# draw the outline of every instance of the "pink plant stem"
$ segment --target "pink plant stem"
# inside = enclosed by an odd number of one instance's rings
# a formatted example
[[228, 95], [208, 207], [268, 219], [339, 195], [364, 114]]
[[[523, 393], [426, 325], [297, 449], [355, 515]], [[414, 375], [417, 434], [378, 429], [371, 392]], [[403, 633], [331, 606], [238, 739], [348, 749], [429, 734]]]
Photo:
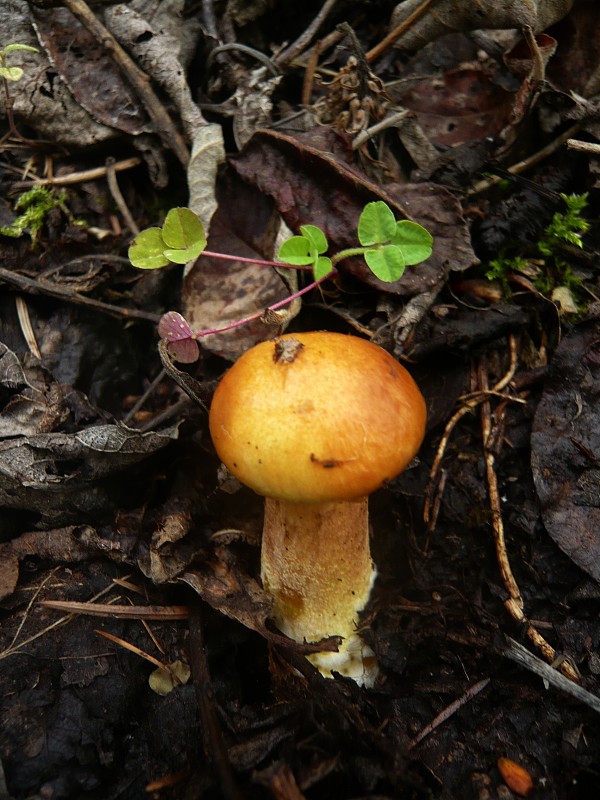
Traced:
[[204, 250], [199, 256], [206, 256], [224, 260], [255, 264], [261, 266], [266, 266], [279, 268], [301, 270], [309, 271], [313, 268], [310, 265], [306, 266], [300, 266], [292, 265], [281, 262], [271, 261], [254, 258], [226, 254]]
[[[331, 272], [318, 280], [311, 283], [305, 287], [282, 300], [268, 307], [266, 311], [275, 311], [289, 304], [295, 300], [313, 289], [332, 277], [336, 272], [335, 268]], [[239, 320], [221, 328], [207, 329], [194, 334], [192, 338], [198, 339], [208, 335], [225, 332], [236, 328], [261, 318], [265, 312], [264, 310], [243, 319]]]

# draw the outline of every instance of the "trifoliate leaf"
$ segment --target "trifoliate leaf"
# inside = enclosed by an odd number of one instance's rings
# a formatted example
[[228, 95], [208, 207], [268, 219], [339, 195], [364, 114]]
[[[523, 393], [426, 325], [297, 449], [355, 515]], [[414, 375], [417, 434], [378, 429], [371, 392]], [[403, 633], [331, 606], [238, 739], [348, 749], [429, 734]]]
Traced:
[[129, 258], [133, 266], [143, 269], [154, 269], [163, 267], [169, 264], [169, 259], [164, 255], [165, 243], [162, 236], [162, 229], [154, 227], [145, 230], [139, 233], [130, 247], [128, 253]]
[[417, 223], [406, 220], [396, 222], [394, 234], [391, 238], [391, 243], [401, 248], [406, 266], [417, 264], [427, 259], [431, 255], [432, 249], [433, 239], [431, 235], [427, 230]]
[[332, 272], [332, 263], [331, 259], [327, 257], [321, 256], [317, 260], [313, 267], [313, 274], [315, 280], [320, 280], [324, 278]]
[[358, 226], [358, 239], [363, 246], [369, 246], [375, 244], [383, 244], [389, 241], [394, 236], [396, 221], [393, 212], [385, 202], [381, 201], [367, 203], [360, 216]]
[[310, 241], [318, 254], [321, 254], [326, 252], [328, 248], [328, 243], [324, 233], [319, 227], [311, 225], [303, 225], [299, 227], [302, 235]]
[[[187, 208], [175, 208], [168, 211], [162, 230], [162, 235], [167, 247], [172, 249], [185, 250], [201, 243], [200, 253], [206, 245], [206, 239], [203, 225], [195, 213]], [[175, 263], [185, 263], [185, 261], [178, 261]]]
[[309, 239], [303, 236], [294, 236], [282, 243], [277, 256], [278, 260], [294, 266], [307, 266], [315, 263], [318, 254], [316, 248]]
[[405, 268], [405, 264], [402, 249], [394, 245], [387, 245], [380, 248], [366, 251], [364, 255], [366, 261], [373, 274], [382, 281], [391, 282], [398, 280], [403, 275]]

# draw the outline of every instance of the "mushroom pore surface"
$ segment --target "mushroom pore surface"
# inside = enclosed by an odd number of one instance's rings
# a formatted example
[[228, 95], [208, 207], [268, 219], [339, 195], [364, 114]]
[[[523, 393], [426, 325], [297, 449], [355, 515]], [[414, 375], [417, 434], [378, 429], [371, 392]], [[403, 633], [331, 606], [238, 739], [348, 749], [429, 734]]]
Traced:
[[275, 341], [262, 342], [243, 354], [222, 379], [215, 393], [210, 412], [210, 432], [219, 457], [238, 479], [262, 495], [295, 502], [323, 502], [358, 499], [367, 495], [400, 473], [417, 452], [424, 434], [426, 415], [424, 399], [409, 373], [384, 350], [371, 342], [346, 335], [324, 332], [286, 334]]

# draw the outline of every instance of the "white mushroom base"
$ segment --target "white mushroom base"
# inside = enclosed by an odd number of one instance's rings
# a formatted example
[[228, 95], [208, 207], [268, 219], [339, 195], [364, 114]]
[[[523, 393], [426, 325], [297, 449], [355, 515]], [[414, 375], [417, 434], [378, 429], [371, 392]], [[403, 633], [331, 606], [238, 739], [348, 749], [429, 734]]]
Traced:
[[324, 676], [333, 677], [332, 670], [353, 679], [360, 685], [373, 686], [378, 672], [376, 659], [372, 651], [358, 635], [359, 613], [367, 604], [376, 573], [370, 556], [367, 501], [308, 504], [294, 503], [266, 498], [261, 558], [261, 576], [264, 588], [275, 598], [273, 618], [280, 630], [295, 641], [316, 642], [331, 636], [342, 636], [343, 640], [338, 652], [319, 652], [308, 657]]

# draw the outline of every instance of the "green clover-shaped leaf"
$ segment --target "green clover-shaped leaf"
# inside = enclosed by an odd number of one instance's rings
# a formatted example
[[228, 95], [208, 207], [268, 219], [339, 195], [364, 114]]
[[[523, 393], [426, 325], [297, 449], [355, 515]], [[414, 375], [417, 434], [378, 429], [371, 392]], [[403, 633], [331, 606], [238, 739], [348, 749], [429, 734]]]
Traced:
[[331, 259], [322, 255], [328, 248], [327, 238], [321, 229], [312, 225], [301, 225], [300, 230], [302, 235], [292, 237], [282, 244], [278, 254], [278, 259], [293, 266], [312, 266], [313, 273], [315, 280], [320, 280], [328, 275], [333, 270]]
[[283, 242], [277, 255], [278, 260], [293, 266], [307, 266], [314, 263], [315, 258], [318, 254], [312, 242], [304, 236], [294, 236]]
[[186, 250], [191, 247], [196, 247], [200, 242], [203, 250], [206, 245], [206, 239], [204, 229], [202, 223], [195, 213], [187, 208], [174, 208], [169, 211], [164, 222], [162, 230], [162, 236], [168, 248], [176, 250]]
[[316, 226], [310, 225], [303, 225], [299, 227], [302, 235], [311, 242], [317, 253], [320, 255], [326, 252], [328, 248], [327, 238], [321, 229]]
[[417, 223], [406, 220], [396, 222], [395, 230], [391, 239], [391, 243], [400, 247], [404, 258], [404, 262], [406, 266], [414, 265], [426, 260], [431, 255], [432, 249], [433, 239], [430, 233], [423, 227]]
[[365, 251], [364, 257], [370, 269], [376, 277], [385, 282], [393, 282], [401, 278], [404, 272], [406, 266], [402, 249], [395, 245], [387, 245], [379, 248]]
[[130, 247], [128, 252], [129, 258], [133, 266], [143, 269], [155, 269], [168, 265], [169, 261], [164, 252], [165, 248], [165, 244], [160, 227], [152, 227], [139, 233]]
[[362, 246], [368, 246], [376, 244], [383, 244], [391, 240], [395, 230], [396, 222], [393, 212], [385, 202], [381, 201], [367, 203], [360, 216], [358, 226], [358, 238]]
[[315, 280], [318, 281], [323, 279], [331, 273], [333, 269], [332, 262], [330, 258], [324, 256], [320, 256], [317, 260], [315, 264], [313, 264], [313, 275]]

